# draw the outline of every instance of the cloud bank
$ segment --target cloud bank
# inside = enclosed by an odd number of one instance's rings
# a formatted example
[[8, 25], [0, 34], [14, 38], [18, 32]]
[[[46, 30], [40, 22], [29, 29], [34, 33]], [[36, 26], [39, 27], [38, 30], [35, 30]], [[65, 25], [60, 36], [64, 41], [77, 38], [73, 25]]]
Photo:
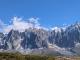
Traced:
[[3, 23], [1, 19], [0, 22], [0, 32], [7, 33], [11, 30], [14, 29], [12, 30], [17, 30], [21, 32], [25, 31], [25, 29], [33, 28], [32, 29], [34, 28], [48, 30], [46, 31], [51, 30], [55, 30], [53, 31], [58, 32], [59, 31], [60, 33], [61, 29], [62, 28], [65, 32], [66, 27], [62, 27], [60, 28], [58, 27], [53, 27], [47, 28], [41, 25], [39, 22], [40, 19], [38, 18], [34, 18], [24, 19], [20, 17], [14, 17], [10, 20], [10, 24], [5, 24], [4, 21]]
[[38, 23], [39, 18], [30, 18], [26, 20], [25, 20], [22, 18], [17, 17], [13, 17], [10, 21], [11, 21], [11, 24], [7, 25], [8, 24], [4, 24], [0, 19], [0, 31], [1, 29], [4, 33], [8, 33], [11, 29], [12, 31], [12, 29], [17, 30], [21, 32], [25, 31], [25, 29], [32, 28], [42, 29], [40, 28], [47, 30], [49, 29], [46, 28], [41, 26], [39, 22]]

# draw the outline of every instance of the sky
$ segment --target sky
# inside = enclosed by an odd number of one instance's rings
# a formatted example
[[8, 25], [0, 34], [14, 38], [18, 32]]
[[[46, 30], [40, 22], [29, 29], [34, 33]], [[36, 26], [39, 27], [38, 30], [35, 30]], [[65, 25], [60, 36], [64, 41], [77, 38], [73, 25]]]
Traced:
[[12, 19], [16, 16], [24, 19], [23, 20], [23, 21], [28, 20], [30, 18], [39, 18], [39, 23], [44, 26], [46, 27], [55, 26], [62, 26], [64, 24], [71, 24], [77, 22], [75, 21], [80, 21], [80, 0], [0, 0], [0, 18], [1, 22], [4, 22], [0, 24], [6, 25], [5, 24], [9, 25], [11, 20]]

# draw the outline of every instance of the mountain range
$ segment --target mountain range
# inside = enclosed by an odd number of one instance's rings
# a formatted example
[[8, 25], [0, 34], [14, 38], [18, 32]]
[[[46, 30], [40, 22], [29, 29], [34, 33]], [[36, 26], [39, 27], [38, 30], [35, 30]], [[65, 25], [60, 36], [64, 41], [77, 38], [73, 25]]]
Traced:
[[48, 55], [46, 54], [53, 55], [72, 55], [70, 56], [75, 55], [80, 55], [80, 23], [77, 23], [73, 24], [63, 28], [61, 27], [55, 27], [51, 30], [47, 30], [40, 28], [41, 29], [33, 28], [29, 28], [24, 30], [26, 31], [21, 32], [17, 30], [12, 29], [9, 33], [5, 34], [1, 32], [0, 35], [0, 51], [3, 52], [3, 51], [6, 52], [6, 51], [9, 52], [13, 52], [17, 51], [23, 54], [35, 54]]

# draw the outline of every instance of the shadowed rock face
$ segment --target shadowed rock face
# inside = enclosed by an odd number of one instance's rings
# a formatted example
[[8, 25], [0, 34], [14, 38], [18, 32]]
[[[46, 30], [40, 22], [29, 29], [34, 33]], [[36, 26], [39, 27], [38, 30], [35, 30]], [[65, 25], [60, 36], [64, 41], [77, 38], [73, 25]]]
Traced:
[[55, 32], [55, 30], [51, 31], [51, 36], [50, 34], [49, 39], [50, 43], [54, 43], [60, 47], [70, 48], [75, 46], [75, 43], [80, 43], [80, 24], [75, 24], [73, 25], [72, 25], [68, 27], [67, 27], [65, 31], [61, 29], [61, 31]]
[[[4, 49], [23, 49], [21, 48], [25, 49], [30, 48], [30, 49], [41, 48], [47, 48], [48, 47], [47, 43], [48, 39], [48, 35], [46, 31], [45, 30], [37, 29], [28, 29], [23, 32], [20, 32], [15, 30], [11, 30], [6, 36], [4, 36], [2, 40], [4, 41], [5, 48]], [[1, 48], [3, 49], [3, 47]]]
[[4, 36], [4, 34], [2, 33], [0, 33], [0, 38], [3, 38]]
[[[46, 32], [41, 30], [31, 29], [33, 30], [27, 30], [24, 32], [23, 33], [24, 37], [23, 35], [23, 40], [21, 44], [24, 48], [24, 49], [28, 48], [33, 49], [38, 48], [47, 47], [47, 37], [44, 33]], [[42, 38], [43, 37], [45, 38]]]

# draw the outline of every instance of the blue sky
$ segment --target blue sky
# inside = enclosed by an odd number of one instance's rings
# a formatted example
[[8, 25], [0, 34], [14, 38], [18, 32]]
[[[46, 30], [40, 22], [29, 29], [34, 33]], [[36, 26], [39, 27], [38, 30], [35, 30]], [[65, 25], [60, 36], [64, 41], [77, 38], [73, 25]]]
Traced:
[[36, 17], [40, 18], [39, 22], [44, 26], [48, 27], [51, 26], [59, 26], [60, 24], [60, 26], [64, 24], [71, 24], [75, 22], [76, 21], [80, 21], [80, 0], [0, 0], [0, 18], [4, 23], [9, 24], [10, 19], [15, 16], [21, 17], [25, 19], [28, 18], [32, 17]]

